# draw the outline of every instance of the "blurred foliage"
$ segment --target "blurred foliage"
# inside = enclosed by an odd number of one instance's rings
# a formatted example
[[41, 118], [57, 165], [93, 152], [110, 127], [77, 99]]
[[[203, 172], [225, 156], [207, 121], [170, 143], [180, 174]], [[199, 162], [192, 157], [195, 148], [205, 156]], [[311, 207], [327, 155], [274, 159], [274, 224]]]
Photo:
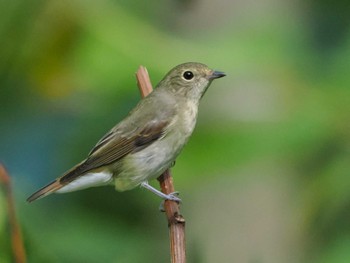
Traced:
[[[146, 191], [138, 189], [119, 194], [111, 187], [97, 188], [64, 195], [54, 195], [29, 205], [24, 200], [32, 192], [83, 159], [97, 140], [126, 114], [139, 100], [134, 74], [140, 64], [147, 67], [154, 85], [172, 67], [185, 61], [199, 61], [226, 72], [228, 76], [214, 83], [203, 99], [196, 131], [173, 169], [176, 187], [181, 193], [183, 202], [182, 210], [187, 222], [188, 262], [349, 262], [350, 220], [350, 121], [350, 74], [350, 7], [347, 1], [208, 1], [87, 1], [30, 1], [16, 0], [0, 2], [0, 98], [1, 136], [0, 161], [4, 163], [13, 177], [19, 219], [22, 225], [29, 262], [168, 262], [168, 242], [165, 217], [158, 210], [159, 199]], [[0, 242], [6, 249], [0, 249], [1, 262], [10, 262], [6, 214], [0, 212]], [[5, 211], [2, 196], [0, 192], [0, 211]]]

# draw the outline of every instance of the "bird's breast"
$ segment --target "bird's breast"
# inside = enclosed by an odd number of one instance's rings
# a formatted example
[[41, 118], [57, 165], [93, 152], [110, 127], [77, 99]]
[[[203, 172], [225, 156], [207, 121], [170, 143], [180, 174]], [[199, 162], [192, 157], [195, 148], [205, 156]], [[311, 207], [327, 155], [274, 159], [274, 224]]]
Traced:
[[199, 104], [194, 101], [190, 100], [189, 101], [180, 105], [179, 104], [178, 124], [177, 122], [178, 128], [178, 129], [182, 131], [182, 132], [185, 137], [189, 137], [192, 133], [194, 129], [196, 122], [198, 111], [198, 105]]
[[179, 154], [191, 135], [195, 126], [196, 122], [198, 107], [196, 103], [189, 102], [178, 105], [178, 111], [173, 118], [163, 137], [162, 137], [144, 149], [135, 153], [128, 155], [123, 159], [121, 172], [116, 177], [115, 182], [117, 190], [127, 190], [132, 188], [144, 181], [157, 177], [171, 165]]

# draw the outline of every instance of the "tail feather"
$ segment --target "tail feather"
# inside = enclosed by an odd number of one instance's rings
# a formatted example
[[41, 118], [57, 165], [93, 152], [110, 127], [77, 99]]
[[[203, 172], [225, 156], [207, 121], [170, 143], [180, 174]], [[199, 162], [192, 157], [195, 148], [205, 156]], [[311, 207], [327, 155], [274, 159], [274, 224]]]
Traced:
[[50, 183], [39, 190], [30, 196], [27, 200], [29, 202], [31, 202], [44, 197], [58, 190], [64, 186], [64, 185], [59, 182], [59, 179], [56, 179], [56, 180]]
[[79, 169], [84, 162], [85, 161], [83, 161], [72, 168], [65, 173], [65, 174], [58, 178], [54, 181], [43, 187], [30, 196], [26, 201], [31, 202], [44, 197], [50, 194], [55, 192], [64, 186], [68, 183], [72, 181], [82, 173]]

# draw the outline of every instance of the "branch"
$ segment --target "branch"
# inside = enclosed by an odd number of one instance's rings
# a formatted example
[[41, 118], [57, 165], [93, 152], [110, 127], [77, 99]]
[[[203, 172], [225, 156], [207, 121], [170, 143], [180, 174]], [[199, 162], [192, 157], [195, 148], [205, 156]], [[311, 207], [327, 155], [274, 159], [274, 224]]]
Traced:
[[[186, 263], [185, 236], [185, 220], [180, 213], [179, 205], [173, 201], [166, 200], [164, 203], [164, 207], [166, 214], [168, 222], [170, 243], [171, 261], [173, 263]], [[147, 96], [152, 90], [152, 85], [150, 81], [148, 73], [146, 67], [140, 66], [136, 74], [137, 82], [142, 97]], [[157, 179], [159, 181], [161, 189], [163, 193], [168, 194], [175, 192], [173, 181], [169, 168]]]
[[13, 198], [12, 193], [10, 177], [1, 163], [0, 165], [0, 183], [4, 188], [7, 204], [7, 211], [9, 220], [11, 235], [11, 239], [12, 247], [14, 262], [18, 263], [22, 263], [26, 262], [26, 256], [24, 247], [20, 228], [15, 215], [15, 211]]

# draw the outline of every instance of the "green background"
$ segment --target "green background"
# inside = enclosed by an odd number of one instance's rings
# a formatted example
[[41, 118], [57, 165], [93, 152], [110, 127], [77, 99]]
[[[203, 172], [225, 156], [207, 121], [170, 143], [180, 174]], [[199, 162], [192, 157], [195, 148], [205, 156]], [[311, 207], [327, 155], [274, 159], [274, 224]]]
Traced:
[[[83, 159], [101, 136], [128, 113], [140, 98], [134, 75], [139, 65], [147, 67], [154, 85], [174, 66], [183, 62], [197, 61], [228, 74], [225, 78], [215, 81], [201, 102], [197, 127], [190, 141], [172, 169], [176, 188], [180, 192], [183, 202], [181, 210], [187, 222], [186, 229], [188, 262], [285, 262], [340, 263], [350, 262], [350, 90], [350, 6], [347, 1], [278, 1], [274, 0], [250, 1], [211, 0], [133, 1], [43, 1], [14, 0], [0, 2], [0, 160], [11, 174], [16, 203], [16, 211], [22, 229], [29, 262], [169, 262], [168, 233], [165, 216], [158, 211], [160, 199], [142, 188], [120, 193], [109, 187], [95, 188], [63, 195], [53, 195], [31, 204], [24, 202], [29, 195], [61, 174]], [[0, 193], [0, 262], [12, 262], [4, 194]]]

